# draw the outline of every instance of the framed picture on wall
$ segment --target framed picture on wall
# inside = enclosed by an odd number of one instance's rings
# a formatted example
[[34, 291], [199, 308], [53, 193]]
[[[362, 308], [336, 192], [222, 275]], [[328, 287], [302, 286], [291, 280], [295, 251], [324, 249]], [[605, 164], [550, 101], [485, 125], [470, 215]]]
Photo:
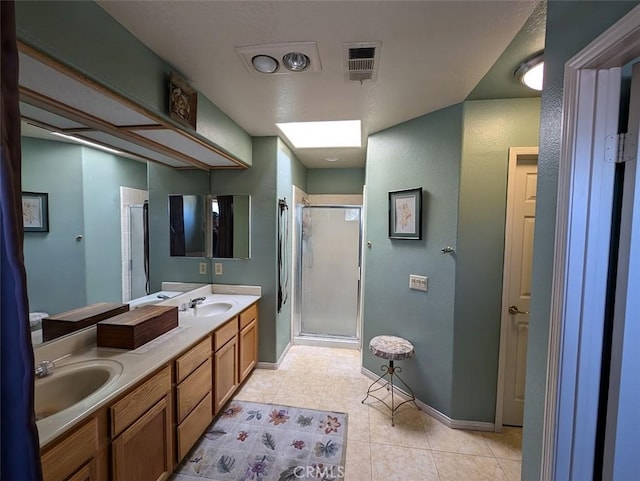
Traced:
[[421, 239], [422, 233], [422, 187], [418, 188], [389, 192], [389, 238], [396, 239], [406, 239], [417, 240]]
[[48, 199], [48, 193], [22, 192], [22, 207], [24, 232], [49, 232]]

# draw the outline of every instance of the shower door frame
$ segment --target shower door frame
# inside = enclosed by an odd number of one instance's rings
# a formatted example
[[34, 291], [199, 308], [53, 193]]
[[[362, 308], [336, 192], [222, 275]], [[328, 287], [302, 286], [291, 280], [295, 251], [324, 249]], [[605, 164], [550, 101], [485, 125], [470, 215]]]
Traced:
[[[361, 342], [361, 301], [362, 289], [363, 251], [362, 247], [363, 233], [363, 205], [343, 204], [299, 204], [301, 208], [300, 215], [296, 219], [296, 249], [298, 253], [295, 269], [299, 283], [295, 290], [295, 307], [294, 311], [295, 321], [294, 326], [293, 339], [298, 338], [312, 340], [322, 340], [344, 342], [349, 342], [354, 341]], [[303, 261], [302, 244], [302, 214], [305, 208], [356, 209], [359, 211], [358, 227], [358, 282], [356, 298], [356, 321], [355, 337], [334, 335], [312, 334], [302, 334], [302, 295], [303, 291], [302, 286], [303, 279], [302, 272]]]

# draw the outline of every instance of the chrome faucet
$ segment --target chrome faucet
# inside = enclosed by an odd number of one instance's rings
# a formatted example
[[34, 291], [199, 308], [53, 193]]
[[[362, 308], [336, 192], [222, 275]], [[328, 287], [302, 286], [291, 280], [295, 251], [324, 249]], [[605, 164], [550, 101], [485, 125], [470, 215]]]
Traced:
[[54, 361], [44, 360], [37, 365], [35, 369], [35, 376], [39, 378], [45, 377], [51, 374], [53, 374], [55, 367]]
[[206, 297], [199, 297], [190, 300], [189, 305], [190, 308], [195, 308], [196, 306], [197, 305], [202, 304], [206, 299]]
[[55, 367], [55, 363], [56, 363], [72, 355], [69, 353], [58, 358], [52, 361], [46, 360], [41, 361], [35, 368], [35, 376], [39, 378], [44, 378], [54, 373]]

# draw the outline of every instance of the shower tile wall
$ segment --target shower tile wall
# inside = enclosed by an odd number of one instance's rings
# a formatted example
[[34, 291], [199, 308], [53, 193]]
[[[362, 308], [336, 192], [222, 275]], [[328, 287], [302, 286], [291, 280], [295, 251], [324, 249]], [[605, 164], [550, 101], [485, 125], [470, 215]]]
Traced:
[[131, 262], [130, 241], [130, 211], [129, 207], [132, 205], [142, 205], [148, 198], [148, 191], [120, 186], [121, 224], [121, 241], [122, 263], [122, 284], [123, 302], [127, 302], [131, 300], [131, 279], [130, 266]]

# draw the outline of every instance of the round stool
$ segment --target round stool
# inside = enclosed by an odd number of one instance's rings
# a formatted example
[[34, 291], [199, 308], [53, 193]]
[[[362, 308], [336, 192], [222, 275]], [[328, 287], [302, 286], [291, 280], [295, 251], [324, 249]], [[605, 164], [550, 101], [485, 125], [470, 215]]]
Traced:
[[[398, 373], [402, 372], [402, 368], [394, 366], [394, 361], [401, 360], [405, 360], [414, 357], [415, 353], [413, 345], [407, 340], [401, 337], [384, 335], [372, 338], [369, 347], [370, 351], [376, 356], [388, 360], [388, 365], [382, 365], [381, 369], [384, 373], [369, 386], [366, 397], [362, 401], [363, 404], [369, 396], [381, 402], [391, 410], [391, 414], [392, 426], [395, 426], [394, 416], [397, 409], [402, 405], [408, 402], [413, 402], [419, 410], [419, 408], [415, 402], [415, 396], [413, 391], [399, 375]], [[394, 376], [401, 382], [408, 391], [409, 398], [395, 405], [394, 392], [397, 388], [394, 384]], [[391, 405], [372, 393], [385, 388], [391, 393]], [[374, 389], [374, 386], [382, 380], [385, 376], [389, 376], [389, 380], [383, 381], [382, 385]]]

